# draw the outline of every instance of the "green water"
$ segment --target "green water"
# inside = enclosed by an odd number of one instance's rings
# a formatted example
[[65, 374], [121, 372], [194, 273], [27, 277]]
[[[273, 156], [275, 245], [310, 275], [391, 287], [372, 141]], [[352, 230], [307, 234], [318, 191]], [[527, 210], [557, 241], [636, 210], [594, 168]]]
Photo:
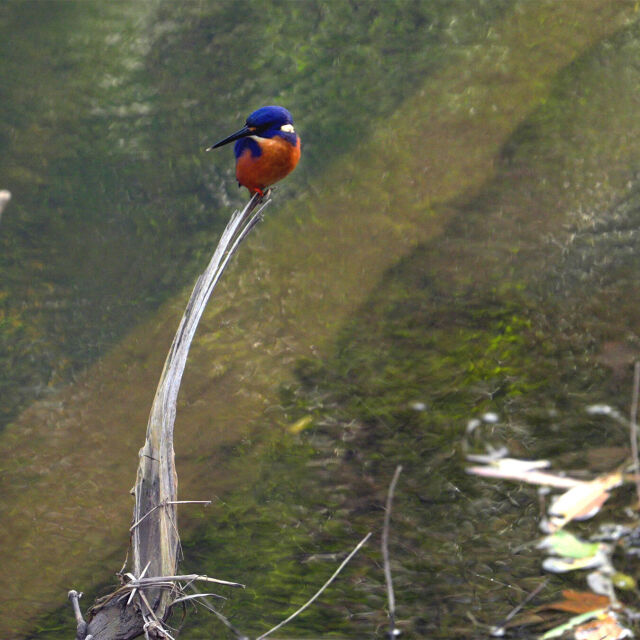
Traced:
[[[249, 588], [229, 596], [222, 609], [245, 634], [257, 635], [284, 618], [331, 574], [339, 558], [371, 529], [373, 540], [319, 602], [281, 634], [293, 637], [382, 637], [387, 621], [379, 542], [386, 488], [397, 463], [405, 466], [398, 488], [391, 541], [399, 624], [409, 637], [481, 637], [543, 580], [539, 557], [526, 545], [537, 537], [538, 504], [534, 489], [474, 479], [464, 474], [464, 451], [506, 444], [515, 456], [548, 456], [579, 468], [605, 447], [625, 446], [628, 435], [583, 410], [595, 401], [628, 406], [631, 361], [639, 349], [637, 301], [640, 145], [637, 102], [639, 33], [632, 5], [426, 2], [7, 3], [0, 7], [1, 52], [0, 185], [15, 195], [0, 224], [0, 426], [5, 426], [5, 542], [22, 519], [21, 456], [31, 455], [28, 499], [50, 506], [38, 473], [39, 440], [58, 428], [56, 401], [86, 371], [115, 367], [145, 408], [149, 401], [126, 374], [129, 366], [167, 348], [136, 336], [137, 352], [125, 338], [135, 327], [159, 324], [203, 264], [231, 208], [246, 198], [234, 185], [230, 154], [204, 155], [202, 147], [237, 127], [255, 106], [282, 102], [293, 112], [304, 144], [302, 165], [276, 192], [274, 215], [229, 275], [228, 306], [202, 335], [205, 353], [188, 370], [183, 410], [194, 409], [202, 423], [185, 425], [196, 444], [177, 441], [178, 470], [189, 498], [218, 496], [209, 510], [181, 512], [185, 568], [243, 582]], [[15, 595], [0, 596], [2, 637], [70, 637], [74, 624], [64, 601], [67, 588], [105, 593], [126, 549], [124, 537], [107, 542], [82, 520], [69, 525], [86, 544], [59, 539], [75, 566], [55, 592], [56, 559], [40, 559], [42, 580], [21, 576], [34, 612], [24, 616]], [[210, 416], [206, 384], [240, 368], [256, 374], [230, 393], [260, 394], [264, 408], [212, 450], [200, 447], [212, 422], [244, 423], [243, 403], [229, 398], [227, 414]], [[344, 273], [328, 293], [322, 280], [323, 234], [360, 258], [327, 253], [325, 260], [357, 264], [363, 275]], [[204, 638], [225, 633], [213, 618], [201, 610], [188, 615], [182, 637]], [[135, 460], [110, 461], [108, 438], [102, 455], [118, 486], [132, 483]], [[247, 354], [228, 337], [254, 321], [266, 331], [236, 338], [259, 345]], [[500, 418], [466, 438], [466, 422], [490, 410]], [[283, 352], [278, 371], [261, 372], [263, 351]], [[313, 297], [314, 290], [348, 311], [332, 314]], [[33, 429], [34, 449], [14, 450], [26, 429]], [[543, 595], [547, 600], [568, 583], [554, 578]], [[287, 427], [308, 415], [310, 425], [296, 436]], [[90, 493], [69, 494], [89, 514]], [[440, 170], [445, 177], [438, 186], [420, 186]], [[315, 245], [302, 235], [306, 227], [318, 228]], [[206, 480], [214, 468], [233, 481]], [[38, 399], [36, 418], [20, 413]], [[371, 237], [355, 233], [371, 220]], [[66, 394], [61, 415], [74, 410]], [[365, 271], [379, 273], [369, 285]], [[95, 417], [82, 414], [85, 429]]]
[[462, 4], [418, 3], [355, 5], [347, 3], [251, 3], [245, 2], [179, 3], [38, 2], [6, 3], [1, 9], [3, 70], [0, 172], [14, 193], [11, 215], [4, 216], [1, 252], [3, 321], [0, 425], [7, 422], [24, 404], [68, 379], [96, 358], [141, 317], [178, 288], [191, 281], [228, 213], [243, 197], [234, 183], [229, 153], [203, 155], [202, 148], [238, 125], [255, 106], [271, 100], [291, 106], [304, 133], [305, 158], [294, 180], [282, 186], [280, 198], [311, 187], [315, 178], [335, 157], [348, 151], [415, 89], [415, 77], [425, 77], [451, 55], [441, 44], [449, 39], [478, 37], [477, 15], [498, 15], [502, 3], [476, 3], [468, 15]]

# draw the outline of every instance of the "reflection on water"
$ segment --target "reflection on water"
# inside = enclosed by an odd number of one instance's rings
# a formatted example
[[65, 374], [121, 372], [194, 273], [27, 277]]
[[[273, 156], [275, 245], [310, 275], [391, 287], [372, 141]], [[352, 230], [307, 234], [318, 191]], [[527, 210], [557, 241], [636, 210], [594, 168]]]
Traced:
[[[586, 456], [626, 441], [626, 436], [582, 410], [601, 399], [625, 407], [629, 378], [624, 357], [611, 358], [613, 343], [636, 349], [637, 138], [635, 52], [639, 41], [631, 7], [593, 1], [576, 10], [570, 3], [495, 3], [315, 4], [278, 3], [253, 30], [258, 3], [103, 5], [80, 3], [3, 6], [3, 63], [10, 69], [2, 137], [11, 152], [0, 159], [1, 174], [16, 198], [0, 225], [2, 385], [5, 420], [47, 388], [48, 396], [18, 416], [0, 438], [3, 479], [0, 534], [6, 580], [1, 588], [0, 635], [20, 637], [37, 625], [38, 637], [68, 637], [73, 627], [68, 610], [41, 617], [63, 602], [67, 588], [103, 589], [124, 553], [135, 457], [160, 367], [184, 299], [180, 295], [149, 316], [151, 309], [191, 279], [213, 241], [211, 210], [221, 217], [236, 200], [228, 157], [203, 161], [198, 151], [217, 129], [224, 130], [257, 103], [284, 101], [298, 117], [306, 146], [301, 170], [277, 192], [271, 214], [245, 248], [204, 322], [185, 377], [175, 437], [182, 498], [220, 497], [210, 510], [182, 510], [186, 567], [250, 585], [223, 608], [247, 634], [268, 628], [309, 596], [335, 568], [335, 559], [370, 529], [379, 535], [385, 489], [397, 463], [405, 465], [394, 512], [392, 550], [400, 626], [418, 637], [480, 637], [540, 582], [539, 559], [520, 550], [537, 536], [538, 505], [531, 489], [481, 482], [464, 474], [464, 449], [506, 444], [516, 456], [552, 456], [582, 447]], [[289, 632], [296, 635], [380, 635], [385, 624], [385, 593], [376, 542]], [[482, 427], [473, 443], [464, 441], [465, 423], [489, 410], [500, 420]], [[218, 633], [217, 623], [200, 613], [186, 621], [193, 637]], [[51, 49], [48, 66], [28, 43], [27, 35]], [[303, 417], [306, 428], [294, 435], [288, 427]], [[246, 56], [248, 36], [262, 54]], [[33, 609], [20, 614], [26, 592]]]

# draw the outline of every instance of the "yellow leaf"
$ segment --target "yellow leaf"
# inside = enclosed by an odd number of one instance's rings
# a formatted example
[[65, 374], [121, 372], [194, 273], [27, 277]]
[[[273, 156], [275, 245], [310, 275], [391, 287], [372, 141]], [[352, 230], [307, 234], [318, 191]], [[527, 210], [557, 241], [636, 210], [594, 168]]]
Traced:
[[299, 419], [288, 427], [288, 431], [293, 434], [298, 434], [311, 425], [313, 419], [311, 415], [306, 415]]

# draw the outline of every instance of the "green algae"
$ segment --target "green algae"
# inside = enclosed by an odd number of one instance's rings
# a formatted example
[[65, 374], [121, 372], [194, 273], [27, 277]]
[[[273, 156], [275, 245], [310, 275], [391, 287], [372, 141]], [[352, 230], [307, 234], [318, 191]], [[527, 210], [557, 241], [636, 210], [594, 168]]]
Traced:
[[[0, 313], [23, 324], [29, 339], [19, 339], [0, 327], [0, 387], [3, 391], [0, 428], [31, 400], [63, 384], [94, 361], [148, 314], [193, 279], [230, 205], [243, 199], [233, 180], [230, 155], [202, 153], [210, 140], [239, 122], [260, 103], [285, 102], [296, 115], [305, 144], [305, 160], [282, 192], [281, 199], [309, 187], [335, 158], [352, 150], [378, 118], [384, 119], [432, 73], [453, 56], [453, 41], [479, 38], [482, 22], [500, 14], [508, 3], [464, 2], [353, 5], [349, 3], [237, 2], [181, 3], [172, 2], [130, 3], [32, 2], [27, 8], [14, 1], [2, 6], [3, 116], [0, 120], [0, 139], [7, 142], [0, 160], [0, 173], [15, 195], [0, 236]], [[253, 55], [247, 55], [247, 38]]]
[[[384, 482], [399, 461], [405, 466], [403, 496], [395, 509], [396, 569], [400, 575], [399, 616], [404, 629], [419, 637], [484, 637], [484, 631], [465, 621], [467, 611], [488, 625], [511, 607], [496, 602], [495, 592], [514, 584], [532, 589], [538, 579], [538, 562], [511, 553], [537, 536], [535, 498], [530, 490], [494, 488], [463, 476], [464, 425], [471, 416], [495, 409], [502, 420], [490, 427], [490, 443], [507, 443], [513, 452], [529, 457], [553, 455], [577, 444], [583, 455], [605, 443], [623, 443], [627, 434], [607, 430], [601, 421], [583, 415], [586, 404], [611, 397], [604, 370], [593, 368], [594, 335], [580, 332], [600, 321], [577, 311], [586, 290], [606, 274], [618, 285], [605, 293], [620, 304], [634, 282], [635, 255], [623, 247], [615, 272], [587, 266], [600, 258], [582, 249], [580, 267], [588, 274], [579, 287], [558, 287], [554, 276], [562, 267], [569, 282], [579, 274], [563, 254], [537, 252], [537, 261], [545, 266], [527, 279], [495, 283], [500, 274], [495, 256], [488, 256], [491, 267], [482, 278], [442, 282], [435, 246], [427, 244], [387, 274], [379, 289], [341, 333], [333, 358], [310, 358], [297, 362], [298, 385], [286, 385], [281, 392], [288, 422], [311, 414], [315, 428], [303, 431], [300, 455], [291, 458], [280, 433], [266, 446], [283, 448], [273, 479], [258, 475], [254, 483], [271, 487], [274, 499], [264, 506], [254, 506], [251, 493], [238, 490], [225, 498], [226, 505], [245, 504], [251, 522], [257, 507], [266, 537], [263, 553], [287, 568], [297, 545], [303, 558], [322, 553], [315, 544], [326, 529], [316, 516], [329, 510], [344, 551], [350, 532], [380, 527]], [[616, 159], [601, 171], [605, 180], [597, 192], [602, 208], [594, 207], [594, 215], [614, 217], [619, 226], [633, 226], [638, 214], [637, 197], [626, 193], [636, 147], [631, 146], [623, 157], [617, 156], [617, 144], [627, 131], [610, 121], [613, 131], [589, 150], [564, 146], [560, 172], [546, 164], [546, 145], [558, 145], [552, 130], [580, 129], [596, 115], [567, 109], [573, 98], [563, 84], [580, 84], [611, 41], [569, 69], [548, 101], [511, 139], [495, 182], [460, 207], [461, 214], [487, 214], [513, 198], [513, 191], [548, 177], [532, 196], [555, 199], [559, 212], [576, 206], [590, 194], [560, 187], [579, 156], [588, 163], [604, 156]], [[376, 551], [366, 550], [370, 562], [354, 569], [358, 582], [346, 581], [303, 621], [293, 623], [290, 635], [328, 633], [328, 628], [342, 637], [363, 637], [384, 623], [384, 588]], [[313, 567], [296, 581], [285, 569], [274, 592], [267, 582], [249, 596], [225, 605], [246, 632], [268, 613], [273, 624], [293, 609], [284, 594], [299, 594], [300, 584], [322, 583], [322, 571]], [[502, 254], [512, 254], [512, 273], [531, 273], [532, 250], [497, 244]], [[215, 525], [191, 538], [197, 549], [228, 548], [231, 538], [217, 536]], [[611, 40], [624, 50], [637, 40], [634, 27]], [[514, 160], [531, 175], [515, 187], [510, 183]], [[318, 473], [307, 448], [310, 442], [328, 470]], [[292, 533], [292, 549], [282, 545], [282, 530]], [[267, 531], [274, 520], [281, 524], [276, 541]], [[214, 628], [194, 618], [189, 629]], [[224, 567], [223, 551], [207, 554]], [[605, 241], [604, 248], [615, 261], [616, 249]], [[454, 219], [449, 239], [463, 226]], [[330, 555], [334, 548], [332, 537], [323, 541]], [[326, 508], [304, 508], [316, 502]], [[300, 540], [299, 528], [310, 529]], [[628, 390], [618, 399], [624, 404]], [[549, 134], [545, 124], [554, 123]]]
[[[282, 387], [280, 429], [235, 450], [237, 475], [245, 477], [244, 486], [225, 495], [205, 524], [197, 525], [186, 546], [189, 567], [236, 576], [250, 585], [246, 592], [231, 594], [223, 609], [245, 633], [259, 633], [285, 617], [322, 583], [350, 544], [369, 529], [375, 532], [375, 543], [362, 551], [360, 558], [339, 583], [285, 633], [295, 638], [303, 634], [345, 637], [371, 636], [385, 624], [385, 591], [378, 548], [383, 512], [385, 483], [399, 462], [405, 467], [394, 510], [392, 542], [399, 626], [414, 637], [464, 638], [485, 636], [465, 619], [467, 610], [487, 625], [509, 612], [506, 593], [496, 601], [496, 584], [532, 589], [539, 578], [538, 560], [516, 553], [538, 537], [535, 491], [527, 488], [499, 487], [465, 475], [463, 456], [468, 447], [507, 443], [513, 453], [530, 457], [556, 454], [579, 429], [582, 449], [602, 444], [602, 421], [586, 418], [581, 411], [591, 399], [574, 370], [588, 367], [588, 353], [563, 354], [547, 330], [537, 326], [538, 311], [521, 294], [523, 286], [460, 297], [424, 276], [427, 250], [423, 248], [389, 272], [378, 290], [341, 332], [334, 355], [326, 360], [307, 359], [297, 362], [298, 382]], [[189, 616], [185, 630], [195, 637], [215, 632], [219, 624], [202, 612]], [[478, 438], [464, 435], [469, 418], [496, 411], [499, 422], [478, 427]], [[301, 416], [311, 416], [313, 425], [294, 438], [286, 427]], [[568, 408], [566, 394], [577, 396]]]
[[[461, 472], [464, 430], [468, 417], [492, 409], [504, 410], [519, 395], [544, 386], [543, 394], [556, 381], [516, 375], [529, 367], [533, 339], [530, 320], [514, 315], [513, 297], [478, 305], [475, 315], [465, 304], [455, 309], [437, 309], [431, 288], [406, 288], [413, 276], [421, 276], [419, 257], [393, 273], [343, 332], [334, 356], [325, 362], [305, 360], [298, 364], [299, 383], [282, 388], [281, 429], [235, 452], [247, 485], [224, 496], [207, 525], [198, 525], [187, 546], [188, 562], [226, 576], [230, 571], [251, 586], [246, 592], [232, 594], [223, 609], [244, 632], [257, 632], [285, 616], [325, 580], [336, 560], [364, 531], [374, 530], [376, 542], [361, 551], [361, 558], [304, 618], [292, 623], [288, 635], [314, 634], [362, 637], [384, 624], [385, 593], [378, 549], [385, 485], [396, 462], [405, 465], [394, 514], [393, 553], [402, 629], [418, 637], [473, 637], [474, 630], [461, 624], [462, 611], [470, 606], [479, 615], [484, 615], [483, 589], [474, 574], [483, 570], [478, 564], [499, 562], [504, 542], [494, 536], [498, 528], [509, 528], [512, 546], [535, 534], [535, 510], [528, 509], [524, 519], [519, 511], [532, 499], [526, 490], [511, 492], [509, 505], [494, 501], [491, 490]], [[286, 431], [287, 422], [308, 411], [314, 425], [295, 438]], [[200, 614], [189, 617], [186, 629], [195, 633], [214, 632], [217, 623]], [[426, 409], [414, 409], [414, 400], [426, 400]], [[525, 561], [518, 568], [526, 578], [525, 569], [535, 570]], [[247, 550], [230, 556], [229, 548]], [[425, 317], [430, 317], [429, 330], [425, 332]], [[496, 580], [512, 579], [501, 572]], [[492, 397], [486, 389], [500, 388]], [[403, 304], [410, 293], [412, 306]], [[504, 423], [494, 431], [506, 431]], [[488, 611], [496, 616], [494, 603]], [[520, 531], [513, 530], [517, 518]]]

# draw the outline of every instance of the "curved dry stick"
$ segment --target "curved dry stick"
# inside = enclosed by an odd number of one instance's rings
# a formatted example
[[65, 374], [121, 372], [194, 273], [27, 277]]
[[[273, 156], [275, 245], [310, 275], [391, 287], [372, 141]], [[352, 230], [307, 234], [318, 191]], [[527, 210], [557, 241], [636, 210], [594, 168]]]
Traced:
[[383, 556], [385, 580], [387, 588], [389, 611], [390, 628], [389, 633], [389, 638], [394, 638], [396, 634], [395, 621], [395, 599], [392, 580], [388, 547], [388, 541], [393, 498], [397, 482], [403, 466], [399, 465], [396, 469], [392, 480], [389, 487], [386, 504], [382, 541], [382, 552]]
[[339, 566], [329, 579], [306, 603], [287, 618], [271, 629], [257, 638], [256, 640], [262, 640], [272, 633], [285, 625], [292, 620], [310, 606], [335, 579], [342, 570], [351, 559], [368, 540], [371, 535], [370, 531], [358, 544]]
[[132, 607], [127, 607], [111, 594], [94, 606], [86, 632], [94, 635], [94, 640], [113, 638], [131, 638], [142, 633], [160, 633], [161, 621], [165, 619], [171, 606], [172, 590], [166, 588], [166, 582], [176, 578], [180, 549], [180, 542], [177, 525], [177, 477], [174, 458], [173, 434], [178, 394], [190, 347], [200, 319], [213, 290], [233, 255], [242, 241], [261, 218], [262, 212], [270, 200], [254, 194], [243, 210], [234, 212], [222, 235], [208, 266], [196, 282], [166, 359], [149, 416], [145, 443], [140, 452], [135, 491], [132, 533], [133, 576], [139, 590], [142, 583], [152, 588], [137, 591], [142, 616]]
[[[212, 292], [238, 246], [259, 219], [264, 208], [269, 203], [254, 195], [242, 211], [234, 213], [223, 233], [209, 265], [197, 280], [167, 357], [150, 414], [145, 445], [141, 450], [135, 492], [134, 522], [139, 523], [132, 531], [133, 574], [138, 576], [146, 563], [150, 561], [149, 576], [175, 575], [179, 556], [180, 543], [177, 527], [177, 478], [174, 461], [173, 432], [178, 394], [189, 350], [199, 322]], [[146, 594], [158, 618], [163, 619], [170, 604], [170, 594], [162, 590]], [[158, 505], [164, 505], [164, 509], [156, 509], [150, 517], [144, 517]]]

